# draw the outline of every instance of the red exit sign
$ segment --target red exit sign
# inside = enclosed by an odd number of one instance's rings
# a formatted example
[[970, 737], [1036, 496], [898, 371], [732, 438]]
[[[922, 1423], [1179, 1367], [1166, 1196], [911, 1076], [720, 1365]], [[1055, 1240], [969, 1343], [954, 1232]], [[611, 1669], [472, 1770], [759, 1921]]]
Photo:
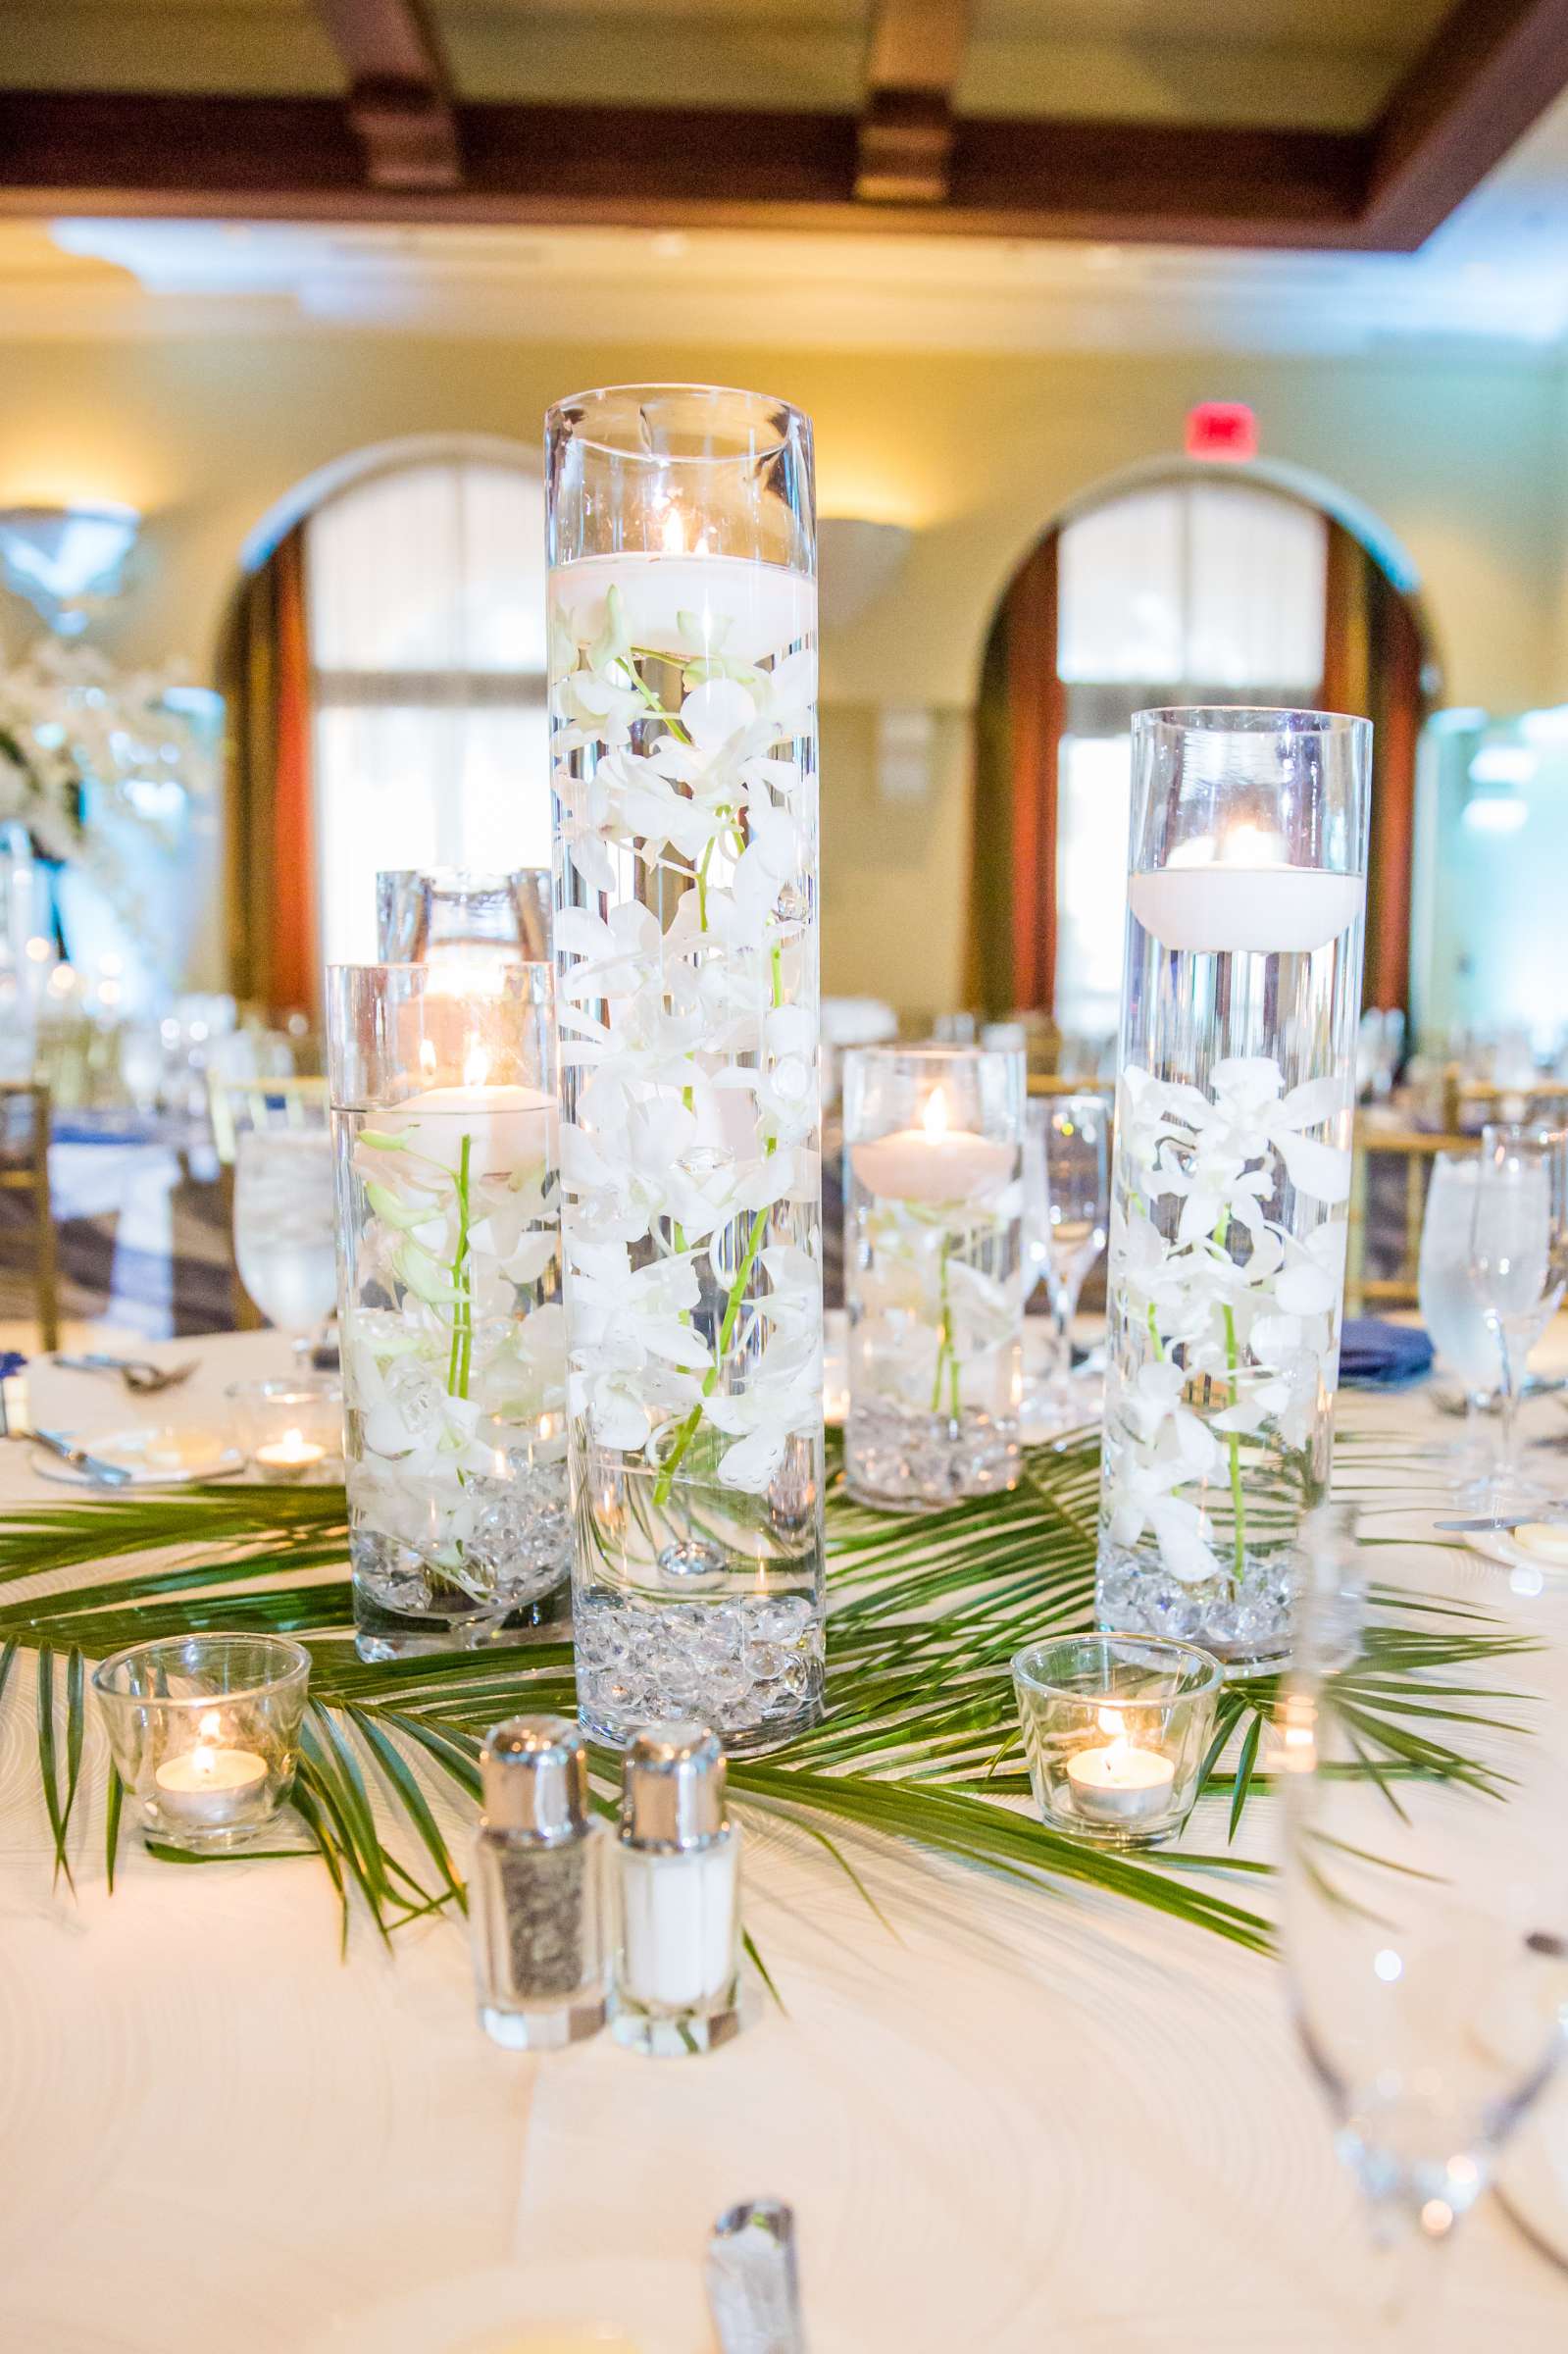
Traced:
[[1194, 459], [1241, 462], [1257, 457], [1259, 444], [1256, 419], [1250, 407], [1241, 402], [1208, 401], [1197, 404], [1187, 414], [1185, 443], [1187, 456]]

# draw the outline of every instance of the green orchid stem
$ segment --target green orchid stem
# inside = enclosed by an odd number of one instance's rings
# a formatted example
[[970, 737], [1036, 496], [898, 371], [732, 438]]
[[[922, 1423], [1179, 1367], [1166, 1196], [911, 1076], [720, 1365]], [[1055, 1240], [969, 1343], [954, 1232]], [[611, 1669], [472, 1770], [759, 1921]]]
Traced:
[[458, 1218], [457, 1245], [451, 1269], [453, 1288], [458, 1295], [453, 1307], [452, 1341], [449, 1360], [447, 1387], [449, 1395], [467, 1400], [472, 1362], [472, 1299], [469, 1281], [470, 1175], [472, 1137], [466, 1131], [461, 1140], [456, 1184], [456, 1196]]
[[959, 1360], [953, 1344], [949, 1277], [951, 1235], [944, 1230], [939, 1260], [939, 1288], [940, 1317], [938, 1329], [939, 1343], [934, 1382], [931, 1410], [934, 1414], [940, 1411], [944, 1377], [950, 1393], [950, 1418], [955, 1424], [960, 1418], [959, 1381]]
[[[717, 1387], [721, 1364], [732, 1342], [743, 1299], [768, 1223], [768, 1209], [763, 1207], [754, 1214], [745, 1249], [727, 1303], [714, 1360], [702, 1382], [702, 1399], [710, 1398]], [[680, 1427], [670, 1453], [662, 1466], [654, 1491], [654, 1504], [662, 1508], [668, 1503], [674, 1477], [703, 1417], [701, 1403], [693, 1407]]]
[[[1234, 1535], [1233, 1561], [1234, 1576], [1239, 1589], [1243, 1576], [1245, 1563], [1244, 1539], [1244, 1509], [1241, 1483], [1239, 1435], [1234, 1431], [1227, 1434]], [[1233, 1407], [1237, 1402], [1236, 1374], [1239, 1365], [1234, 1312], [1228, 1305], [1223, 1311], [1228, 1370], [1232, 1377], [1231, 1401]]]
[[[733, 1337], [743, 1298], [767, 1228], [769, 1212], [765, 1206], [755, 1213], [734, 1282], [729, 1295], [714, 1360], [703, 1380], [702, 1399], [710, 1398], [717, 1387], [720, 1369]], [[702, 1419], [701, 1403], [693, 1407], [680, 1427], [670, 1453], [662, 1466], [654, 1491], [654, 1504], [662, 1509], [668, 1502], [674, 1478]], [[772, 1000], [775, 1010], [783, 1004], [782, 947], [776, 938], [771, 948]], [[771, 1156], [776, 1149], [776, 1139], [769, 1137], [765, 1144], [765, 1156]], [[702, 887], [702, 874], [699, 870], [699, 892]], [[704, 853], [703, 871], [708, 860]]]

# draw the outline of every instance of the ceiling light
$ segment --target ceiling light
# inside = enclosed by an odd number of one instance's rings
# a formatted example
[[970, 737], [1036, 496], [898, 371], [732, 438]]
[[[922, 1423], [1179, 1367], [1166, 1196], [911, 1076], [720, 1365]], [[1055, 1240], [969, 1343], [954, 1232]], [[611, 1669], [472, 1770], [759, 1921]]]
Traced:
[[1527, 744], [1501, 742], [1484, 745], [1475, 753], [1469, 765], [1468, 775], [1472, 785], [1518, 788], [1529, 785], [1535, 778], [1538, 766], [1537, 755]]

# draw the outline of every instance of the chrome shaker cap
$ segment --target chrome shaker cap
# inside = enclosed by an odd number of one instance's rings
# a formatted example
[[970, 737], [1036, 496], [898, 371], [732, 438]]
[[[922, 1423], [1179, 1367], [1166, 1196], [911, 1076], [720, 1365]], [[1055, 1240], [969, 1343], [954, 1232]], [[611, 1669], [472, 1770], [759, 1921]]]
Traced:
[[583, 1833], [590, 1823], [586, 1752], [577, 1722], [558, 1715], [516, 1716], [491, 1727], [486, 1736], [481, 1759], [482, 1812], [485, 1828], [558, 1842]]
[[704, 1847], [727, 1830], [725, 1755], [716, 1733], [695, 1721], [666, 1723], [637, 1732], [625, 1756], [620, 1837], [630, 1845], [654, 1849], [684, 1850]]

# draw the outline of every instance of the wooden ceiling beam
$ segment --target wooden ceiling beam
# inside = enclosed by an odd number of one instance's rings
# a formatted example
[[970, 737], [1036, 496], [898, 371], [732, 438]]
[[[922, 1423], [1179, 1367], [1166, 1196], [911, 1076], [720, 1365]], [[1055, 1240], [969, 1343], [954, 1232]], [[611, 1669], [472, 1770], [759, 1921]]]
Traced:
[[316, 0], [316, 7], [349, 78], [348, 119], [363, 148], [368, 177], [374, 187], [394, 190], [436, 190], [456, 187], [464, 177], [458, 117], [444, 56], [424, 0]]
[[1352, 134], [1063, 121], [958, 120], [954, 127], [946, 203], [864, 203], [855, 196], [860, 168], [857, 121], [849, 115], [460, 104], [456, 111], [465, 174], [455, 186], [373, 184], [341, 104], [331, 99], [0, 91], [0, 214], [94, 213], [169, 217], [800, 230], [854, 232], [977, 234], [1265, 247], [1356, 246], [1366, 165], [1365, 141]]
[[972, 0], [875, 0], [867, 58], [864, 101], [858, 127], [855, 197], [864, 202], [942, 203], [949, 194], [954, 136], [954, 100], [971, 27]]
[[1413, 250], [1432, 234], [1568, 85], [1568, 0], [1458, 0], [1427, 48], [1393, 91], [1373, 132], [1367, 197], [1368, 241], [1391, 250]]

